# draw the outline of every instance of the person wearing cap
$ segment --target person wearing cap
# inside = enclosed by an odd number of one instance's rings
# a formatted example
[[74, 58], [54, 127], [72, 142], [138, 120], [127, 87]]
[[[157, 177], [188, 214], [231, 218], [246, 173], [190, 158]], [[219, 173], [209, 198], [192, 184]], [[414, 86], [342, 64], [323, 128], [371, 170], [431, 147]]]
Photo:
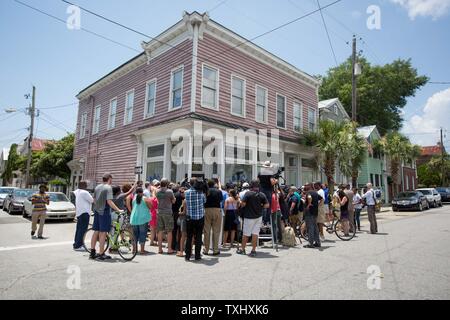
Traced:
[[239, 197], [241, 201], [244, 197], [246, 193], [247, 192], [248, 192], [250, 187], [249, 183], [245, 182], [242, 185], [242, 190], [239, 194]]
[[38, 239], [44, 239], [43, 234], [43, 230], [45, 222], [46, 216], [46, 212], [47, 208], [45, 207], [50, 203], [50, 199], [47, 193], [46, 194], [47, 189], [46, 185], [39, 185], [39, 192], [32, 195], [31, 199], [32, 207], [32, 219], [31, 236], [34, 238], [37, 227], [38, 220], [39, 222]]

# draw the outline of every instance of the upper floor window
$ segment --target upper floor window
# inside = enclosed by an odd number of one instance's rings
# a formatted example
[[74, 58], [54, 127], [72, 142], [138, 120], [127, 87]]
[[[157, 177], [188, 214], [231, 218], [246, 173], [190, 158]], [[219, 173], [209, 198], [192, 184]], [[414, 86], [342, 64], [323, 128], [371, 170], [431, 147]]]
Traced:
[[276, 119], [277, 123], [277, 127], [284, 128], [286, 128], [286, 99], [284, 96], [278, 95], [277, 96], [277, 114]]
[[256, 112], [255, 110], [256, 117], [256, 121], [259, 122], [263, 123], [267, 123], [267, 106], [268, 102], [267, 95], [267, 89], [257, 86], [256, 89]]
[[335, 103], [333, 106], [333, 111], [337, 116], [338, 114], [338, 107]]
[[301, 132], [302, 128], [302, 105], [296, 102], [293, 107], [293, 121], [294, 131], [299, 132]]
[[180, 108], [182, 105], [182, 100], [183, 78], [183, 67], [181, 67], [171, 72], [171, 85], [170, 100], [170, 104], [169, 109], [173, 109]]
[[202, 79], [202, 95], [201, 106], [216, 109], [218, 108], [218, 70], [207, 66], [203, 66]]
[[129, 91], [126, 94], [125, 108], [124, 121], [124, 125], [128, 124], [132, 122], [133, 113], [134, 101], [134, 89]]
[[310, 108], [309, 110], [308, 108], [308, 129], [311, 133], [312, 132], [316, 131], [316, 125], [317, 121], [316, 116], [316, 110]]
[[101, 107], [100, 105], [95, 108], [93, 122], [93, 127], [92, 134], [96, 134], [99, 132], [100, 124]]
[[116, 117], [117, 107], [117, 98], [115, 98], [110, 101], [109, 115], [108, 120], [108, 129], [112, 129], [115, 128]]
[[146, 90], [146, 100], [145, 115], [144, 113], [145, 118], [149, 117], [155, 114], [155, 110], [156, 92], [156, 80], [152, 80], [147, 83]]
[[86, 112], [81, 115], [80, 123], [80, 127], [79, 138], [82, 139], [84, 138], [86, 134], [87, 120], [87, 114]]
[[232, 77], [232, 91], [231, 112], [232, 114], [244, 117], [245, 115], [245, 81], [236, 77]]

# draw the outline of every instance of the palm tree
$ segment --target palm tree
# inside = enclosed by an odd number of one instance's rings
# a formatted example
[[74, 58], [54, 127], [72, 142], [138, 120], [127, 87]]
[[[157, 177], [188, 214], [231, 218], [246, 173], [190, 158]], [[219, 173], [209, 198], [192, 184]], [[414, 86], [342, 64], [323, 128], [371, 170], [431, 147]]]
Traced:
[[335, 181], [334, 180], [335, 168], [336, 162], [341, 162], [346, 160], [344, 153], [346, 151], [346, 147], [348, 136], [344, 124], [335, 123], [334, 121], [324, 120], [319, 123], [318, 131], [306, 133], [302, 139], [302, 143], [307, 145], [316, 147], [318, 149], [320, 156], [319, 161], [323, 166], [329, 188], [329, 190], [334, 190]]
[[411, 156], [417, 152], [417, 148], [412, 146], [408, 138], [397, 132], [390, 132], [380, 140], [379, 140], [378, 144], [382, 151], [388, 156], [390, 160], [391, 174], [393, 182], [393, 195], [396, 196], [398, 192], [398, 183], [400, 169], [402, 161], [411, 159]]
[[341, 171], [347, 176], [351, 176], [352, 180], [352, 186], [355, 187], [357, 186], [357, 180], [359, 175], [359, 171], [366, 158], [368, 149], [367, 142], [365, 138], [358, 134], [357, 129], [357, 124], [353, 122], [346, 124], [344, 128], [346, 132], [347, 136], [346, 147], [347, 152], [343, 155], [345, 159], [339, 163]]

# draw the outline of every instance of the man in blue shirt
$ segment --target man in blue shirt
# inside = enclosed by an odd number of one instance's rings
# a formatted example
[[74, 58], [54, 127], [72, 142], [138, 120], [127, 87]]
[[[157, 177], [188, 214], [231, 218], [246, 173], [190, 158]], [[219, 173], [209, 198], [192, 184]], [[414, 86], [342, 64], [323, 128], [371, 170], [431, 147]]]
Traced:
[[189, 262], [192, 252], [192, 240], [195, 236], [195, 260], [197, 261], [201, 259], [202, 236], [204, 225], [204, 206], [206, 202], [206, 197], [203, 191], [203, 183], [195, 178], [191, 178], [190, 183], [191, 188], [185, 192], [187, 232], [187, 238], [185, 248], [185, 260]]

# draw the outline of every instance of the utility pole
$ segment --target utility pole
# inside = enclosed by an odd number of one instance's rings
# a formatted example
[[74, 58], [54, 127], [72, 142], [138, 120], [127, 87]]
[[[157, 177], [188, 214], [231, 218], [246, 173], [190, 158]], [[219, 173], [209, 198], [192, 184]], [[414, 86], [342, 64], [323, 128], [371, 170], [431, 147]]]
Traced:
[[352, 49], [352, 121], [356, 122], [357, 120], [357, 93], [356, 86], [357, 88], [356, 77], [356, 37], [354, 34], [353, 38]]
[[445, 187], [445, 175], [444, 158], [444, 153], [443, 136], [443, 129], [441, 126], [440, 131], [440, 138], [441, 156], [441, 166], [442, 178], [441, 182], [442, 182], [441, 186]]
[[31, 122], [29, 135], [28, 140], [28, 154], [26, 170], [25, 183], [25, 188], [27, 188], [29, 184], [30, 176], [30, 171], [32, 156], [32, 144], [34, 128], [35, 112], [35, 93], [36, 89], [34, 85], [33, 87], [32, 94], [32, 102], [30, 108], [28, 109], [31, 118]]

